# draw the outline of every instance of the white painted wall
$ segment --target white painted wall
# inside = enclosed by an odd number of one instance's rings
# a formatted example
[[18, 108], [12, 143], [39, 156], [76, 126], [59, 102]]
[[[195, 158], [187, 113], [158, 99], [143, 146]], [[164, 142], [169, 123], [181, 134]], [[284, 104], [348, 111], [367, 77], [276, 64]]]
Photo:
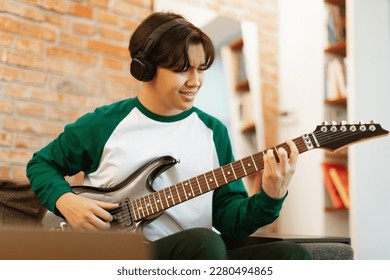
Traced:
[[[323, 11], [323, 0], [298, 0], [294, 1], [286, 0], [279, 0], [279, 12], [280, 82], [281, 111], [287, 111], [289, 114], [281, 119], [280, 130], [280, 143], [289, 138], [294, 138], [306, 133], [312, 132], [323, 119], [323, 64], [324, 26], [322, 21]], [[323, 225], [324, 215], [324, 190], [320, 165], [323, 155], [322, 150], [314, 150], [300, 155], [296, 172], [290, 185], [288, 197], [282, 210], [277, 229], [282, 233], [308, 235], [324, 235]]]
[[[349, 67], [348, 75], [350, 95], [349, 99], [350, 109], [350, 119], [365, 120], [374, 119], [385, 128], [390, 129], [390, 114], [389, 110], [390, 98], [390, 2], [386, 0], [347, 0], [348, 10], [348, 39]], [[390, 136], [350, 147], [350, 153], [351, 201], [350, 220], [352, 241], [357, 259], [390, 259], [390, 244], [388, 240], [390, 236], [390, 182], [389, 178], [390, 166]]]

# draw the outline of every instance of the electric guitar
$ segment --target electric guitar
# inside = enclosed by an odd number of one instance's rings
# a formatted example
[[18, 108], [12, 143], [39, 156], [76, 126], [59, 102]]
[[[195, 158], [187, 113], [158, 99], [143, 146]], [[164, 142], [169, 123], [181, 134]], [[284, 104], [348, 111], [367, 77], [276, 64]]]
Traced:
[[[192, 178], [158, 191], [153, 191], [152, 185], [156, 177], [180, 161], [170, 156], [163, 156], [153, 160], [143, 166], [118, 185], [109, 189], [98, 188], [87, 186], [75, 186], [71, 189], [77, 194], [90, 198], [119, 204], [118, 208], [110, 211], [113, 217], [111, 224], [111, 229], [132, 231], [141, 223], [158, 217], [165, 210], [179, 204], [213, 190], [234, 181], [260, 171], [264, 168], [263, 159], [264, 151], [254, 154]], [[368, 124], [361, 123], [355, 124], [348, 124], [344, 121], [339, 124], [334, 122], [330, 124], [324, 123], [320, 125], [312, 132], [293, 139], [300, 154], [318, 148], [333, 151], [357, 142], [388, 135], [388, 131], [372, 121]], [[44, 226], [56, 230], [71, 230], [70, 225], [62, 218], [48, 211], [44, 217], [42, 222]], [[283, 147], [290, 154], [290, 149], [285, 142], [272, 148], [277, 159], [277, 148]]]

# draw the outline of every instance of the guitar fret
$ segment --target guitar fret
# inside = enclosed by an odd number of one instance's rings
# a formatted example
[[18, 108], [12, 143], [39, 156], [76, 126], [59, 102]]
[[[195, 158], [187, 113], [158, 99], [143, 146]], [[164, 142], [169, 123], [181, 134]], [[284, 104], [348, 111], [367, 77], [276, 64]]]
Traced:
[[225, 182], [226, 183], [228, 183], [228, 181], [224, 173], [223, 167], [220, 167], [219, 170], [220, 170], [222, 175], [223, 175]]
[[[264, 162], [263, 160], [264, 152], [260, 153], [262, 154], [259, 153], [255, 155], [254, 154], [255, 162], [259, 162], [257, 163], [260, 164], [260, 167], [257, 168], [260, 170], [264, 168]], [[258, 158], [258, 160], [255, 159]]]
[[148, 203], [147, 205], [146, 199], [144, 196], [143, 199], [145, 206], [146, 211], [148, 216], [149, 216]]
[[149, 217], [150, 213], [149, 215], [149, 208], [148, 210], [149, 207], [148, 202], [147, 204], [146, 199], [144, 195], [144, 201], [146, 212], [148, 215]]
[[243, 160], [246, 171], [246, 173], [251, 174], [251, 173], [255, 173], [257, 170], [256, 166], [253, 164], [253, 160], [252, 157], [246, 157], [248, 158], [244, 158]]
[[217, 188], [219, 186], [218, 181], [215, 175], [215, 173], [216, 172], [212, 171], [211, 172], [214, 178], [215, 186], [216, 184], [215, 188]]
[[180, 194], [178, 189], [177, 184], [175, 184], [175, 188], [179, 199], [180, 204], [182, 202]]
[[184, 182], [180, 183], [182, 184], [183, 190], [186, 200], [188, 200], [187, 192], [185, 188]]
[[[141, 202], [140, 201], [139, 199], [136, 199], [137, 209], [143, 211], [142, 212], [142, 216], [141, 214], [140, 217], [145, 217]], [[139, 210], [140, 215], [141, 213]]]
[[204, 176], [208, 190], [209, 192], [211, 190], [209, 185], [208, 180], [206, 176], [206, 174], [204, 174]]
[[188, 181], [190, 185], [190, 187], [193, 197], [195, 197], [195, 195], [193, 187], [191, 181], [191, 179], [188, 180]]
[[243, 170], [245, 174], [246, 177], [247, 175], [247, 173], [245, 167], [243, 163], [243, 160], [240, 160]]
[[200, 194], [204, 193], [203, 192], [201, 188], [201, 184], [199, 182], [198, 177], [195, 177], [199, 191], [200, 191]]
[[235, 180], [237, 180], [237, 177], [232, 163], [230, 163], [231, 169], [233, 173]]
[[156, 193], [152, 193], [152, 196], [154, 200], [154, 204], [156, 207], [156, 213], [159, 212], [158, 204], [156, 198]]
[[138, 214], [138, 218], [137, 215], [138, 210], [137, 212], [134, 207], [134, 203], [132, 200], [131, 205], [132, 211], [134, 214], [134, 218], [135, 220], [139, 220], [140, 218], [139, 212]]
[[170, 186], [169, 191], [171, 195], [171, 199], [173, 203], [173, 205], [176, 205], [173, 194], [172, 193], [171, 188]]
[[244, 172], [242, 164], [238, 161], [233, 163], [232, 164], [233, 170], [235, 177], [235, 179], [237, 179], [245, 176], [245, 172]]
[[257, 172], [258, 170], [258, 169], [256, 165], [256, 161], [255, 163], [253, 156], [251, 154], [250, 158], [251, 157], [253, 164], [256, 170]]
[[146, 217], [147, 215], [147, 210], [146, 205], [142, 199], [141, 198], [139, 199], [141, 206], [141, 208], [143, 213], [143, 217]]
[[151, 212], [150, 211], [151, 214], [155, 213], [153, 208], [153, 204], [151, 202], [150, 198], [150, 194], [147, 195], [148, 203], [148, 207], [150, 208]]
[[165, 197], [165, 201], [167, 205], [167, 207], [166, 207], [167, 209], [170, 205], [169, 206], [169, 201], [166, 193], [166, 189], [163, 189], [164, 197]]
[[[227, 165], [222, 169], [224, 173], [224, 175], [226, 179], [226, 183], [228, 183], [235, 180], [235, 177], [233, 173], [232, 166], [230, 163], [229, 165]], [[228, 170], [225, 170], [226, 169]]]
[[159, 197], [158, 202], [160, 202], [161, 208], [163, 211], [165, 209], [163, 203], [160, 193], [160, 191], [158, 192], [157, 193]]

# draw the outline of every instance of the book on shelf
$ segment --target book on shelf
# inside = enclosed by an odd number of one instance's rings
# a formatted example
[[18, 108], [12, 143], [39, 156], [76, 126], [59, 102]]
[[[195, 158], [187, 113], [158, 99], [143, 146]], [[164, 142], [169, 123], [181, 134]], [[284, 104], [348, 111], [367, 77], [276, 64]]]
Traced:
[[347, 168], [343, 165], [335, 165], [329, 169], [329, 174], [346, 208], [349, 209], [350, 205], [349, 189], [348, 180], [348, 173]]
[[336, 5], [331, 3], [327, 3], [327, 22], [328, 40], [328, 44], [331, 45], [337, 44], [337, 43], [346, 39], [346, 19], [345, 6]]
[[329, 170], [332, 168], [333, 164], [327, 162], [323, 162], [322, 165], [324, 183], [331, 202], [334, 209], [345, 209], [346, 207], [338, 191], [332, 178], [331, 178]]
[[326, 68], [325, 91], [326, 99], [331, 100], [336, 100], [346, 98], [347, 95], [346, 76], [345, 64], [341, 60], [337, 58], [333, 58], [326, 64]]

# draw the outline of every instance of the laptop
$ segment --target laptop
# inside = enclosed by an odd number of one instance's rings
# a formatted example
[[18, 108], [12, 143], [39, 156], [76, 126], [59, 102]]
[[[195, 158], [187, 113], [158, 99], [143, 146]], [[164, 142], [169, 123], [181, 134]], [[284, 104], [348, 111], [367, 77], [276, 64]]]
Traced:
[[118, 231], [102, 231], [92, 232], [70, 231], [54, 231], [39, 229], [11, 228], [0, 228], [0, 260], [136, 260], [151, 259], [146, 244], [140, 235], [133, 233]]

